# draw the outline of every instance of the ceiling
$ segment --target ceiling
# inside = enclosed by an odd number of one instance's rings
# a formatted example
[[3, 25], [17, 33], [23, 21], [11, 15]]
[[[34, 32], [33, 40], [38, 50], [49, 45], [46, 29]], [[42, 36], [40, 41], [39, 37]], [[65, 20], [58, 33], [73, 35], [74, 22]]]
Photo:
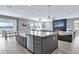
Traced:
[[0, 5], [0, 15], [5, 15], [17, 17], [21, 17], [31, 19], [35, 19], [33, 20], [41, 18], [43, 20], [48, 18], [49, 15], [51, 18], [53, 17], [57, 19], [66, 18], [68, 18], [79, 17], [79, 6], [77, 5], [49, 5], [51, 6], [47, 5]]

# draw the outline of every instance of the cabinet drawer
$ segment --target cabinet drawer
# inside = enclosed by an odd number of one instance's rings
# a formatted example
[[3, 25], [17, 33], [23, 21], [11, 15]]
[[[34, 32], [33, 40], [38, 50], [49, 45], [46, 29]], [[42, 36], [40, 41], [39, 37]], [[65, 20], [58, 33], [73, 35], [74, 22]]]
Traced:
[[36, 48], [41, 49], [41, 46], [39, 45], [35, 45], [35, 47], [33, 48], [38, 49]]
[[42, 53], [41, 52], [41, 45], [34, 45], [34, 51]]
[[33, 37], [34, 39], [39, 41], [41, 38], [39, 37]]
[[33, 53], [37, 54], [41, 54], [41, 51], [36, 51]]
[[41, 53], [41, 49], [35, 49], [35, 51], [33, 52], [37, 53]]
[[41, 50], [35, 50], [36, 53], [39, 53], [37, 52], [41, 53]]
[[41, 50], [41, 48], [39, 47], [35, 47], [34, 50]]
[[35, 42], [35, 45], [41, 45], [41, 42]]
[[36, 41], [41, 41], [41, 39], [39, 38], [37, 39], [34, 40]]
[[35, 39], [34, 43], [39, 43], [40, 45], [41, 41], [36, 41]]

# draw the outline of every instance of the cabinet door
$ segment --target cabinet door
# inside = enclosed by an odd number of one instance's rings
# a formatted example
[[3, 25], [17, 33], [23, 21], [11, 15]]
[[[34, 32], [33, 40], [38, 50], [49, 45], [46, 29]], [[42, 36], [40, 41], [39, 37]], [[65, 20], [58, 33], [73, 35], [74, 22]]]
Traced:
[[41, 38], [37, 36], [34, 36], [34, 53], [39, 54], [41, 53]]
[[18, 35], [16, 35], [16, 39], [19, 44], [20, 42], [20, 36]]
[[24, 37], [24, 47], [27, 48], [27, 37]]
[[22, 44], [24, 47], [24, 43], [25, 39], [26, 38], [22, 37]]
[[22, 36], [20, 36], [20, 43], [22, 46]]
[[44, 54], [49, 53], [52, 51], [54, 51], [58, 46], [58, 44], [57, 35], [52, 35], [47, 37], [46, 37], [42, 39], [42, 51]]

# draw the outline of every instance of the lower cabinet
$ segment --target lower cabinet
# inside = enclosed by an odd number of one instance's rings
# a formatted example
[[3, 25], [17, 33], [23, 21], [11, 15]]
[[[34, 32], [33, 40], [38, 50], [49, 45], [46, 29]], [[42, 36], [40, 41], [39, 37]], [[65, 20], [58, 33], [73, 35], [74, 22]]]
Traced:
[[43, 53], [42, 52], [41, 49], [41, 45], [42, 41], [41, 43], [41, 37], [35, 36], [34, 37], [34, 43], [33, 41], [34, 45], [34, 53], [39, 54]]
[[24, 47], [27, 48], [27, 37], [24, 37]]
[[58, 36], [56, 35], [52, 35], [50, 36], [49, 36], [43, 39], [45, 40], [42, 40], [42, 53], [45, 54], [50, 53], [57, 49], [58, 47]]
[[34, 53], [37, 54], [47, 54], [52, 52], [56, 49], [58, 48], [58, 36], [56, 35], [50, 35], [52, 36], [42, 37], [34, 36], [34, 39], [33, 44], [34, 48], [32, 49], [34, 49]]
[[34, 35], [30, 36], [32, 35], [27, 35], [27, 37], [24, 37], [17, 35], [16, 36], [17, 43], [18, 41], [22, 46], [26, 48], [32, 52], [36, 54], [47, 54], [52, 52], [58, 48], [58, 37], [55, 33], [55, 35], [51, 35], [43, 37], [37, 36], [32, 36]]
[[27, 48], [27, 37], [21, 37], [23, 36], [16, 35], [16, 41], [24, 47]]
[[72, 42], [73, 40], [72, 35], [59, 35], [58, 38], [60, 40], [67, 41], [68, 42]]

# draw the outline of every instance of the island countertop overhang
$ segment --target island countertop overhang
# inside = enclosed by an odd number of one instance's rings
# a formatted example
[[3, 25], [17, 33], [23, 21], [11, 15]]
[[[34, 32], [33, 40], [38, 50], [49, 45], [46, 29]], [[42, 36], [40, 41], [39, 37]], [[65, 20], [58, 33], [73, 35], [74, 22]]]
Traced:
[[44, 37], [57, 34], [57, 32], [49, 32], [37, 31], [32, 31], [34, 32], [26, 33], [26, 35], [30, 35], [35, 36]]

